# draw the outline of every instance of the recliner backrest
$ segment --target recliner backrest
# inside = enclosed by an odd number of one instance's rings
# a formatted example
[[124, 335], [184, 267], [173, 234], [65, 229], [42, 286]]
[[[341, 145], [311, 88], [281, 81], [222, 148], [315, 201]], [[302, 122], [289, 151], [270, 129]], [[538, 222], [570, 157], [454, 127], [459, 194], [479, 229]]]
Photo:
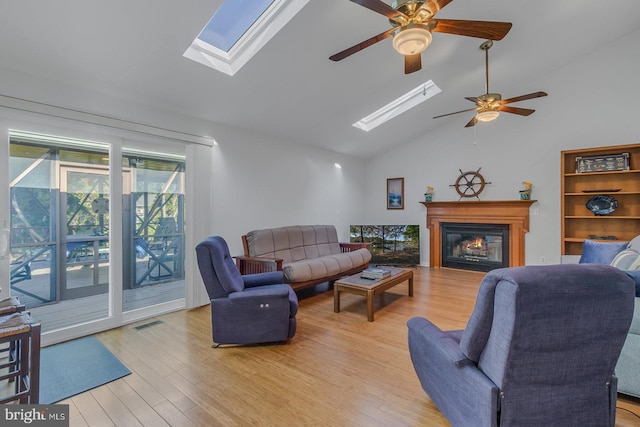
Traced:
[[238, 292], [244, 290], [244, 284], [242, 277], [231, 256], [226, 242], [221, 236], [213, 236], [207, 238], [196, 246], [198, 266], [210, 299], [225, 297], [232, 292]]
[[611, 376], [630, 325], [634, 291], [627, 275], [609, 265], [585, 265], [533, 266], [495, 270], [487, 274], [480, 287], [476, 305], [461, 339], [460, 348], [467, 357], [477, 363], [479, 368], [501, 389], [503, 409], [501, 416], [505, 422], [512, 417], [530, 417], [535, 420], [535, 414], [521, 413], [535, 406], [530, 404], [532, 399], [538, 399], [548, 407], [565, 404], [564, 394], [576, 395], [593, 405], [601, 404], [601, 397]]

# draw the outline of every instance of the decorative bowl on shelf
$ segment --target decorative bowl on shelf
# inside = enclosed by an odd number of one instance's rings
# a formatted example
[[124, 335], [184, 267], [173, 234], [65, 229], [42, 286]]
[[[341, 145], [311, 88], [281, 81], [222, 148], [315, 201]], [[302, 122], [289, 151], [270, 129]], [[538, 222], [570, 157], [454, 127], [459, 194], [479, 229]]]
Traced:
[[602, 216], [611, 214], [618, 206], [618, 201], [609, 195], [598, 195], [589, 199], [586, 204], [586, 208], [593, 212], [596, 216]]

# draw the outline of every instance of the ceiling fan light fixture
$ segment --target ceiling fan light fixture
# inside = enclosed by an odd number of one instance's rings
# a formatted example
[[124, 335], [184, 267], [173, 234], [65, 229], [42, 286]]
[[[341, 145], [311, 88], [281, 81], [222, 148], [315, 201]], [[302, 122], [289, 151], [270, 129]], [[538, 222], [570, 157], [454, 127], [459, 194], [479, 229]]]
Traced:
[[432, 35], [430, 31], [422, 25], [413, 24], [409, 26], [404, 27], [397, 32], [394, 37], [392, 43], [395, 50], [402, 55], [412, 55], [420, 53], [426, 49], [430, 44], [432, 40]]
[[495, 120], [500, 115], [499, 111], [495, 110], [485, 110], [487, 111], [482, 111], [477, 114], [476, 116], [477, 120], [483, 122], [487, 122]]

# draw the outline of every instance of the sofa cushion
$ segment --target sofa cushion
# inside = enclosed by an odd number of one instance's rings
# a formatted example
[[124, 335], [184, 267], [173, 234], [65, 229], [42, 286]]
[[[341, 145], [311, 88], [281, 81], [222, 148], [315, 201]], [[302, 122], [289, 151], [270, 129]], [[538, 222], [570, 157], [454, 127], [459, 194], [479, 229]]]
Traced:
[[635, 250], [640, 252], [640, 235], [637, 236], [631, 240], [627, 246], [627, 249], [630, 249]]
[[611, 265], [618, 268], [622, 270], [636, 270], [640, 269], [640, 252], [630, 249], [625, 249], [617, 254], [612, 261]]
[[610, 264], [618, 253], [625, 249], [628, 243], [627, 241], [623, 242], [605, 242], [589, 240], [584, 239], [581, 257], [579, 263], [582, 264]]
[[291, 226], [251, 231], [246, 234], [247, 242], [250, 256], [274, 257], [283, 259], [284, 262], [294, 262], [306, 259], [341, 253], [336, 228], [332, 225], [312, 225], [308, 226]]
[[289, 263], [283, 263], [283, 272], [288, 283], [295, 282], [301, 282], [319, 279], [335, 275], [368, 263], [371, 258], [371, 254], [368, 250], [363, 248], [355, 251], [296, 261]]

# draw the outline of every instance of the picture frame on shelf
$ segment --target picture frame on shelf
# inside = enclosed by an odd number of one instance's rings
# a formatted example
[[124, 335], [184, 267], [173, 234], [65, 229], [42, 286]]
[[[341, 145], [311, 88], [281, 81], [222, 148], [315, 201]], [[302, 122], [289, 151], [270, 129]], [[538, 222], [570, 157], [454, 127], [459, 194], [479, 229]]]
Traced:
[[622, 171], [630, 169], [629, 158], [629, 153], [620, 153], [618, 154], [591, 156], [582, 156], [576, 157], [576, 173], [606, 172], [609, 171]]
[[387, 178], [387, 209], [404, 209], [404, 178]]

